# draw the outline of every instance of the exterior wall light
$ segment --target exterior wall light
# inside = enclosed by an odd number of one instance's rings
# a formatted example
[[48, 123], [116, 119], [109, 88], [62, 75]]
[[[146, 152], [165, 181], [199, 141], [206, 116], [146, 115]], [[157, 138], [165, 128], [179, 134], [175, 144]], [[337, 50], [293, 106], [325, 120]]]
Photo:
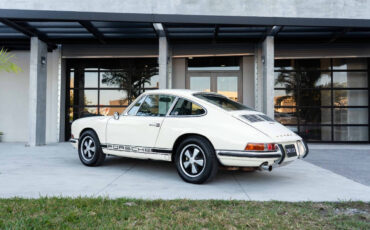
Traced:
[[47, 61], [46, 62], [46, 57], [42, 56], [41, 59], [41, 63], [42, 65], [46, 65]]

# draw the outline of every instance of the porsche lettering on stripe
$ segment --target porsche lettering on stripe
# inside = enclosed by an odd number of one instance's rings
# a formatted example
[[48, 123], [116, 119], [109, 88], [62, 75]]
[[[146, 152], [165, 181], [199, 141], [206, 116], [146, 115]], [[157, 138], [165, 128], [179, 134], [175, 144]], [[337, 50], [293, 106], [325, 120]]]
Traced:
[[167, 149], [161, 149], [153, 148], [138, 146], [123, 145], [111, 144], [107, 144], [106, 147], [108, 150], [121, 151], [129, 152], [144, 153], [155, 153], [159, 154], [164, 153], [171, 153], [171, 150]]
[[107, 144], [107, 149], [110, 150], [120, 151], [133, 152], [150, 153], [152, 152], [152, 148], [137, 146], [121, 145], [111, 144]]

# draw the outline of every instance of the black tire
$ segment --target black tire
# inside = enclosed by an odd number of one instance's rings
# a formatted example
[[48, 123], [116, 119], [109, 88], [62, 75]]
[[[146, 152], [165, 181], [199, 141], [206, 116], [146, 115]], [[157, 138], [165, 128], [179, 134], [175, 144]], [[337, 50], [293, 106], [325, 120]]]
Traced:
[[91, 130], [90, 130], [83, 132], [80, 138], [79, 137], [78, 153], [80, 160], [84, 165], [89, 166], [96, 166], [101, 165], [104, 161], [106, 156], [102, 151], [101, 147], [100, 142], [95, 132]]
[[176, 149], [175, 162], [178, 173], [181, 178], [185, 181], [191, 183], [197, 184], [201, 184], [207, 181], [211, 181], [217, 173], [218, 169], [218, 161], [217, 161], [214, 148], [208, 140], [202, 137], [198, 136], [191, 136], [182, 141]]

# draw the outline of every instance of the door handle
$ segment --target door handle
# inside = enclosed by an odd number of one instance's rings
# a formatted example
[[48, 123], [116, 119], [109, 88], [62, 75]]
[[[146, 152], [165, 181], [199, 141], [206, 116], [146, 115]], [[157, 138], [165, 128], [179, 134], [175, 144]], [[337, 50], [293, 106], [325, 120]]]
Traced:
[[158, 127], [160, 127], [160, 123], [150, 123], [149, 126]]

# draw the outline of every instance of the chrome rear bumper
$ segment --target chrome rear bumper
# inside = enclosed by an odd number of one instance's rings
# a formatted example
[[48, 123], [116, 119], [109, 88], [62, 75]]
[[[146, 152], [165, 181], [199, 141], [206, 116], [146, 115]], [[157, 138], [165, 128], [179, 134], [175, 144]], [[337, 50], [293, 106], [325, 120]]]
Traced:
[[[256, 167], [261, 168], [262, 166], [265, 168], [276, 167], [286, 165], [299, 158], [305, 158], [308, 154], [309, 151], [306, 142], [300, 140], [284, 143], [278, 143], [279, 148], [277, 151], [271, 152], [255, 152], [249, 151], [227, 150], [216, 150], [216, 154], [221, 164], [225, 166], [238, 167]], [[290, 144], [294, 144], [296, 149], [296, 156], [288, 156], [285, 151], [285, 146]]]
[[258, 167], [258, 168], [263, 164], [273, 165], [277, 162], [280, 162], [283, 156], [281, 151], [269, 152], [255, 152], [245, 151], [223, 150], [218, 150], [217, 149], [216, 154], [221, 164], [225, 166], [244, 167]]
[[278, 158], [282, 156], [281, 152], [273, 152], [259, 153], [243, 151], [237, 151], [225, 150], [216, 151], [219, 156], [225, 156], [240, 157], [259, 158]]

